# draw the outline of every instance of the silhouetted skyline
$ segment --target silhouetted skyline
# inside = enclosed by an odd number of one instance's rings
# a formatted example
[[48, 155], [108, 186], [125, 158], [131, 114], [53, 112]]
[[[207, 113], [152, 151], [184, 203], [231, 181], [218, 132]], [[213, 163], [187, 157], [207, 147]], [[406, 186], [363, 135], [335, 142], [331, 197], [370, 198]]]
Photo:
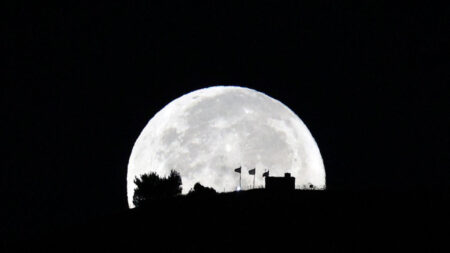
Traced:
[[127, 166], [131, 151], [138, 136], [151, 117], [174, 99], [190, 91], [214, 85], [240, 85], [261, 91], [284, 103], [303, 120], [316, 140], [325, 164], [327, 190], [363, 191], [369, 189], [400, 191], [424, 190], [429, 191], [448, 191], [450, 174], [448, 163], [449, 126], [447, 109], [449, 89], [448, 9], [430, 4], [362, 3], [355, 5], [330, 1], [305, 3], [297, 1], [282, 3], [264, 1], [253, 4], [240, 1], [211, 2], [203, 4], [186, 2], [153, 4], [146, 1], [115, 3], [63, 3], [53, 6], [34, 3], [24, 6], [11, 0], [11, 6], [5, 7], [2, 57], [6, 64], [2, 71], [3, 82], [0, 89], [3, 135], [0, 183], [2, 200], [0, 235], [38, 235], [61, 224], [71, 224], [127, 210], [126, 184]]

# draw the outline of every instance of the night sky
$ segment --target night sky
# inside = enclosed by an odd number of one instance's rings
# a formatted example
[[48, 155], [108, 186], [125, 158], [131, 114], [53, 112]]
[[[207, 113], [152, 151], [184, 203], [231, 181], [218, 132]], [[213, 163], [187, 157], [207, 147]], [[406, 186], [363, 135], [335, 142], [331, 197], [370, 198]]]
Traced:
[[448, 97], [449, 93], [450, 46], [449, 7], [427, 5], [394, 6], [373, 1], [364, 4], [344, 5], [330, 1], [308, 4], [294, 2], [260, 1], [256, 5], [229, 1], [154, 5], [146, 2], [117, 4], [110, 1], [103, 3], [49, 6], [35, 4], [7, 6], [2, 32], [3, 61], [1, 90], [2, 150], [0, 187], [3, 197], [1, 234], [25, 234], [62, 224], [73, 223], [126, 210], [126, 176], [128, 159], [135, 140], [153, 115], [174, 99], [192, 90], [215, 85], [238, 85], [258, 90], [282, 102], [295, 112], [308, 127], [318, 144], [324, 161], [329, 189], [356, 190], [372, 189], [391, 190], [448, 190], [450, 176], [448, 163], [449, 125]]

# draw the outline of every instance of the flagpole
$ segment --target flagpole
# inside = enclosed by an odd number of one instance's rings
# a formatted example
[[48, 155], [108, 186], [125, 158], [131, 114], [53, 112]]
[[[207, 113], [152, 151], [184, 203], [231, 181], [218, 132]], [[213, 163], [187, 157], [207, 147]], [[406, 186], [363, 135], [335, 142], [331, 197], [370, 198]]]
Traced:
[[253, 190], [255, 187], [255, 181], [256, 171], [255, 171], [253, 183]]
[[241, 184], [241, 177], [242, 173], [238, 173], [240, 174], [240, 186], [239, 184], [240, 191], [242, 189]]

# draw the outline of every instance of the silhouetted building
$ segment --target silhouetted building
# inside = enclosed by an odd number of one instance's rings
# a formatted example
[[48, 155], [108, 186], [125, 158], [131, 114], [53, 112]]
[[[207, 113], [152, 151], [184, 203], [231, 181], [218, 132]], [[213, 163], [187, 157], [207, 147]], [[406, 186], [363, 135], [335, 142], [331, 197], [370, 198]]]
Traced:
[[264, 187], [268, 190], [277, 191], [288, 191], [295, 190], [295, 177], [291, 177], [291, 173], [285, 173], [285, 177], [274, 177], [266, 176], [265, 178], [265, 182], [266, 186]]

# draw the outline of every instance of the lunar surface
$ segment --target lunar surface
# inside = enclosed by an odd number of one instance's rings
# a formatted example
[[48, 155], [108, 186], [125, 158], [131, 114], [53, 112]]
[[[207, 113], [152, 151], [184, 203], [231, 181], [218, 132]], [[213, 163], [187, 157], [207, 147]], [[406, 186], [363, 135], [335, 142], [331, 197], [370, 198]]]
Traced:
[[248, 170], [256, 167], [256, 187], [264, 187], [263, 172], [270, 170], [270, 176], [282, 176], [287, 172], [296, 178], [296, 188], [310, 188], [312, 184], [315, 189], [324, 189], [326, 184], [324, 164], [318, 147], [309, 130], [296, 114], [280, 102], [260, 92], [247, 88], [232, 86], [216, 86], [191, 92], [169, 103], [150, 120], [135, 143], [128, 163], [127, 187], [128, 201], [130, 208], [134, 207], [132, 201], [135, 189], [134, 178], [145, 173], [155, 172], [161, 176], [167, 176], [172, 169], [181, 173], [183, 193], [187, 193], [197, 181], [205, 186], [212, 187], [219, 192], [235, 191], [239, 185], [239, 174], [233, 170], [242, 166], [242, 189], [250, 189], [253, 184], [253, 175], [249, 175]]

